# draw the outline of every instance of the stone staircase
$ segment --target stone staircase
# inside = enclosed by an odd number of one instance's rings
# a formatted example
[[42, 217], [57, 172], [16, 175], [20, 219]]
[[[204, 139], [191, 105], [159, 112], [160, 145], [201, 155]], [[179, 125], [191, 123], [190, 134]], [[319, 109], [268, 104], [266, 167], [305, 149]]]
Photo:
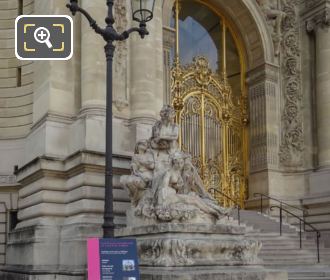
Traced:
[[326, 246], [330, 248], [330, 193], [326, 193], [321, 196], [319, 195], [310, 196], [302, 199], [302, 204], [307, 211], [306, 220], [316, 228], [321, 231], [321, 234], [324, 239]]
[[[299, 248], [299, 232], [295, 226], [284, 223], [282, 229], [283, 234], [280, 236], [279, 231], [280, 225], [278, 219], [253, 211], [241, 210], [241, 224], [247, 225], [247, 235], [262, 242], [262, 248], [259, 256], [262, 260], [264, 266], [274, 269], [288, 270], [290, 280], [330, 280], [330, 248], [326, 248], [321, 239], [320, 244], [320, 264], [317, 263], [317, 253], [316, 240], [305, 234], [302, 235], [302, 249]], [[235, 210], [232, 217], [237, 219], [237, 214]]]

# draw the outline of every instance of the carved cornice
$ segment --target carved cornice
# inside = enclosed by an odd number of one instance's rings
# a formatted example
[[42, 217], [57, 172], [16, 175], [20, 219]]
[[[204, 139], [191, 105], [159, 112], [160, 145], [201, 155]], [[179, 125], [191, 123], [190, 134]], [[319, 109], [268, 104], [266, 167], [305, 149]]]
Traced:
[[17, 184], [16, 177], [15, 175], [1, 175], [0, 173], [0, 186], [4, 186], [13, 185]]
[[308, 33], [313, 32], [319, 27], [324, 28], [329, 28], [330, 26], [330, 7], [325, 6], [323, 7], [311, 15], [306, 21], [306, 29]]
[[276, 83], [278, 83], [279, 77], [279, 68], [277, 65], [269, 64], [263, 64], [256, 68], [250, 71], [249, 71], [247, 79], [247, 84], [251, 87], [261, 82], [268, 81]]
[[[45, 177], [51, 177], [60, 178], [65, 180], [83, 173], [95, 173], [104, 174], [104, 153], [84, 150], [85, 151], [79, 151], [65, 159], [56, 158], [47, 156], [38, 157], [18, 169], [17, 174], [17, 181], [23, 186], [28, 185]], [[129, 165], [126, 166], [119, 162], [131, 160], [129, 156], [114, 155], [114, 160], [113, 175], [121, 175], [128, 174], [129, 170]], [[16, 175], [15, 178], [16, 183]]]

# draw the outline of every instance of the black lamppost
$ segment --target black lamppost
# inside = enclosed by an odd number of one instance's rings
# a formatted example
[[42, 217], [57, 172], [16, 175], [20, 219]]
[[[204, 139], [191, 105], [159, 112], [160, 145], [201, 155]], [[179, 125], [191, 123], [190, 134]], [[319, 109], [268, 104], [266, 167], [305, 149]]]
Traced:
[[138, 32], [142, 38], [149, 34], [146, 28], [146, 22], [150, 21], [153, 17], [153, 12], [155, 0], [131, 0], [133, 20], [139, 22], [139, 28], [132, 28], [119, 34], [114, 28], [114, 22], [113, 10], [114, 0], [105, 0], [108, 7], [108, 14], [105, 20], [107, 26], [104, 28], [99, 27], [95, 20], [83, 9], [78, 4], [78, 0], [70, 0], [70, 4], [66, 4], [74, 16], [78, 11], [85, 16], [96, 33], [102, 36], [105, 41], [106, 41], [105, 50], [107, 65], [107, 86], [106, 109], [106, 153], [105, 176], [105, 205], [104, 212], [103, 237], [108, 238], [114, 237], [114, 220], [113, 205], [112, 164], [112, 68], [114, 52], [115, 50], [114, 41], [122, 41], [127, 39], [132, 32]]

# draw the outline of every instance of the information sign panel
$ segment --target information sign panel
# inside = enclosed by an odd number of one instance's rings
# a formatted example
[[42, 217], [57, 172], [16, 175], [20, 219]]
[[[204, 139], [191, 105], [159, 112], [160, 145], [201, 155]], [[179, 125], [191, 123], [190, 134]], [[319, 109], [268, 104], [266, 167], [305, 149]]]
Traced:
[[139, 271], [137, 252], [136, 240], [132, 239], [104, 239], [92, 238], [88, 240], [88, 280], [140, 280]]

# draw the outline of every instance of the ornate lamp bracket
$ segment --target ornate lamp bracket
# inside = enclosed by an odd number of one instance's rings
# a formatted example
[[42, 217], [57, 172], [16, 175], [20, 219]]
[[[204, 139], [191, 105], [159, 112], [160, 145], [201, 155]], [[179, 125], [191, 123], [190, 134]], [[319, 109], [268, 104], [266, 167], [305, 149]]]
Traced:
[[121, 33], [119, 33], [115, 30], [113, 25], [115, 21], [113, 14], [113, 10], [114, 0], [107, 0], [108, 10], [108, 15], [105, 20], [107, 24], [105, 28], [101, 28], [97, 23], [87, 11], [80, 7], [77, 0], [70, 0], [70, 3], [65, 6], [71, 10], [72, 16], [79, 12], [85, 16], [91, 26], [97, 34], [100, 34], [107, 43], [112, 43], [115, 41], [122, 41], [127, 39], [132, 32], [138, 32], [142, 39], [143, 38], [150, 33], [148, 31], [146, 28], [146, 22], [140, 22], [140, 26], [138, 27], [131, 28]]

